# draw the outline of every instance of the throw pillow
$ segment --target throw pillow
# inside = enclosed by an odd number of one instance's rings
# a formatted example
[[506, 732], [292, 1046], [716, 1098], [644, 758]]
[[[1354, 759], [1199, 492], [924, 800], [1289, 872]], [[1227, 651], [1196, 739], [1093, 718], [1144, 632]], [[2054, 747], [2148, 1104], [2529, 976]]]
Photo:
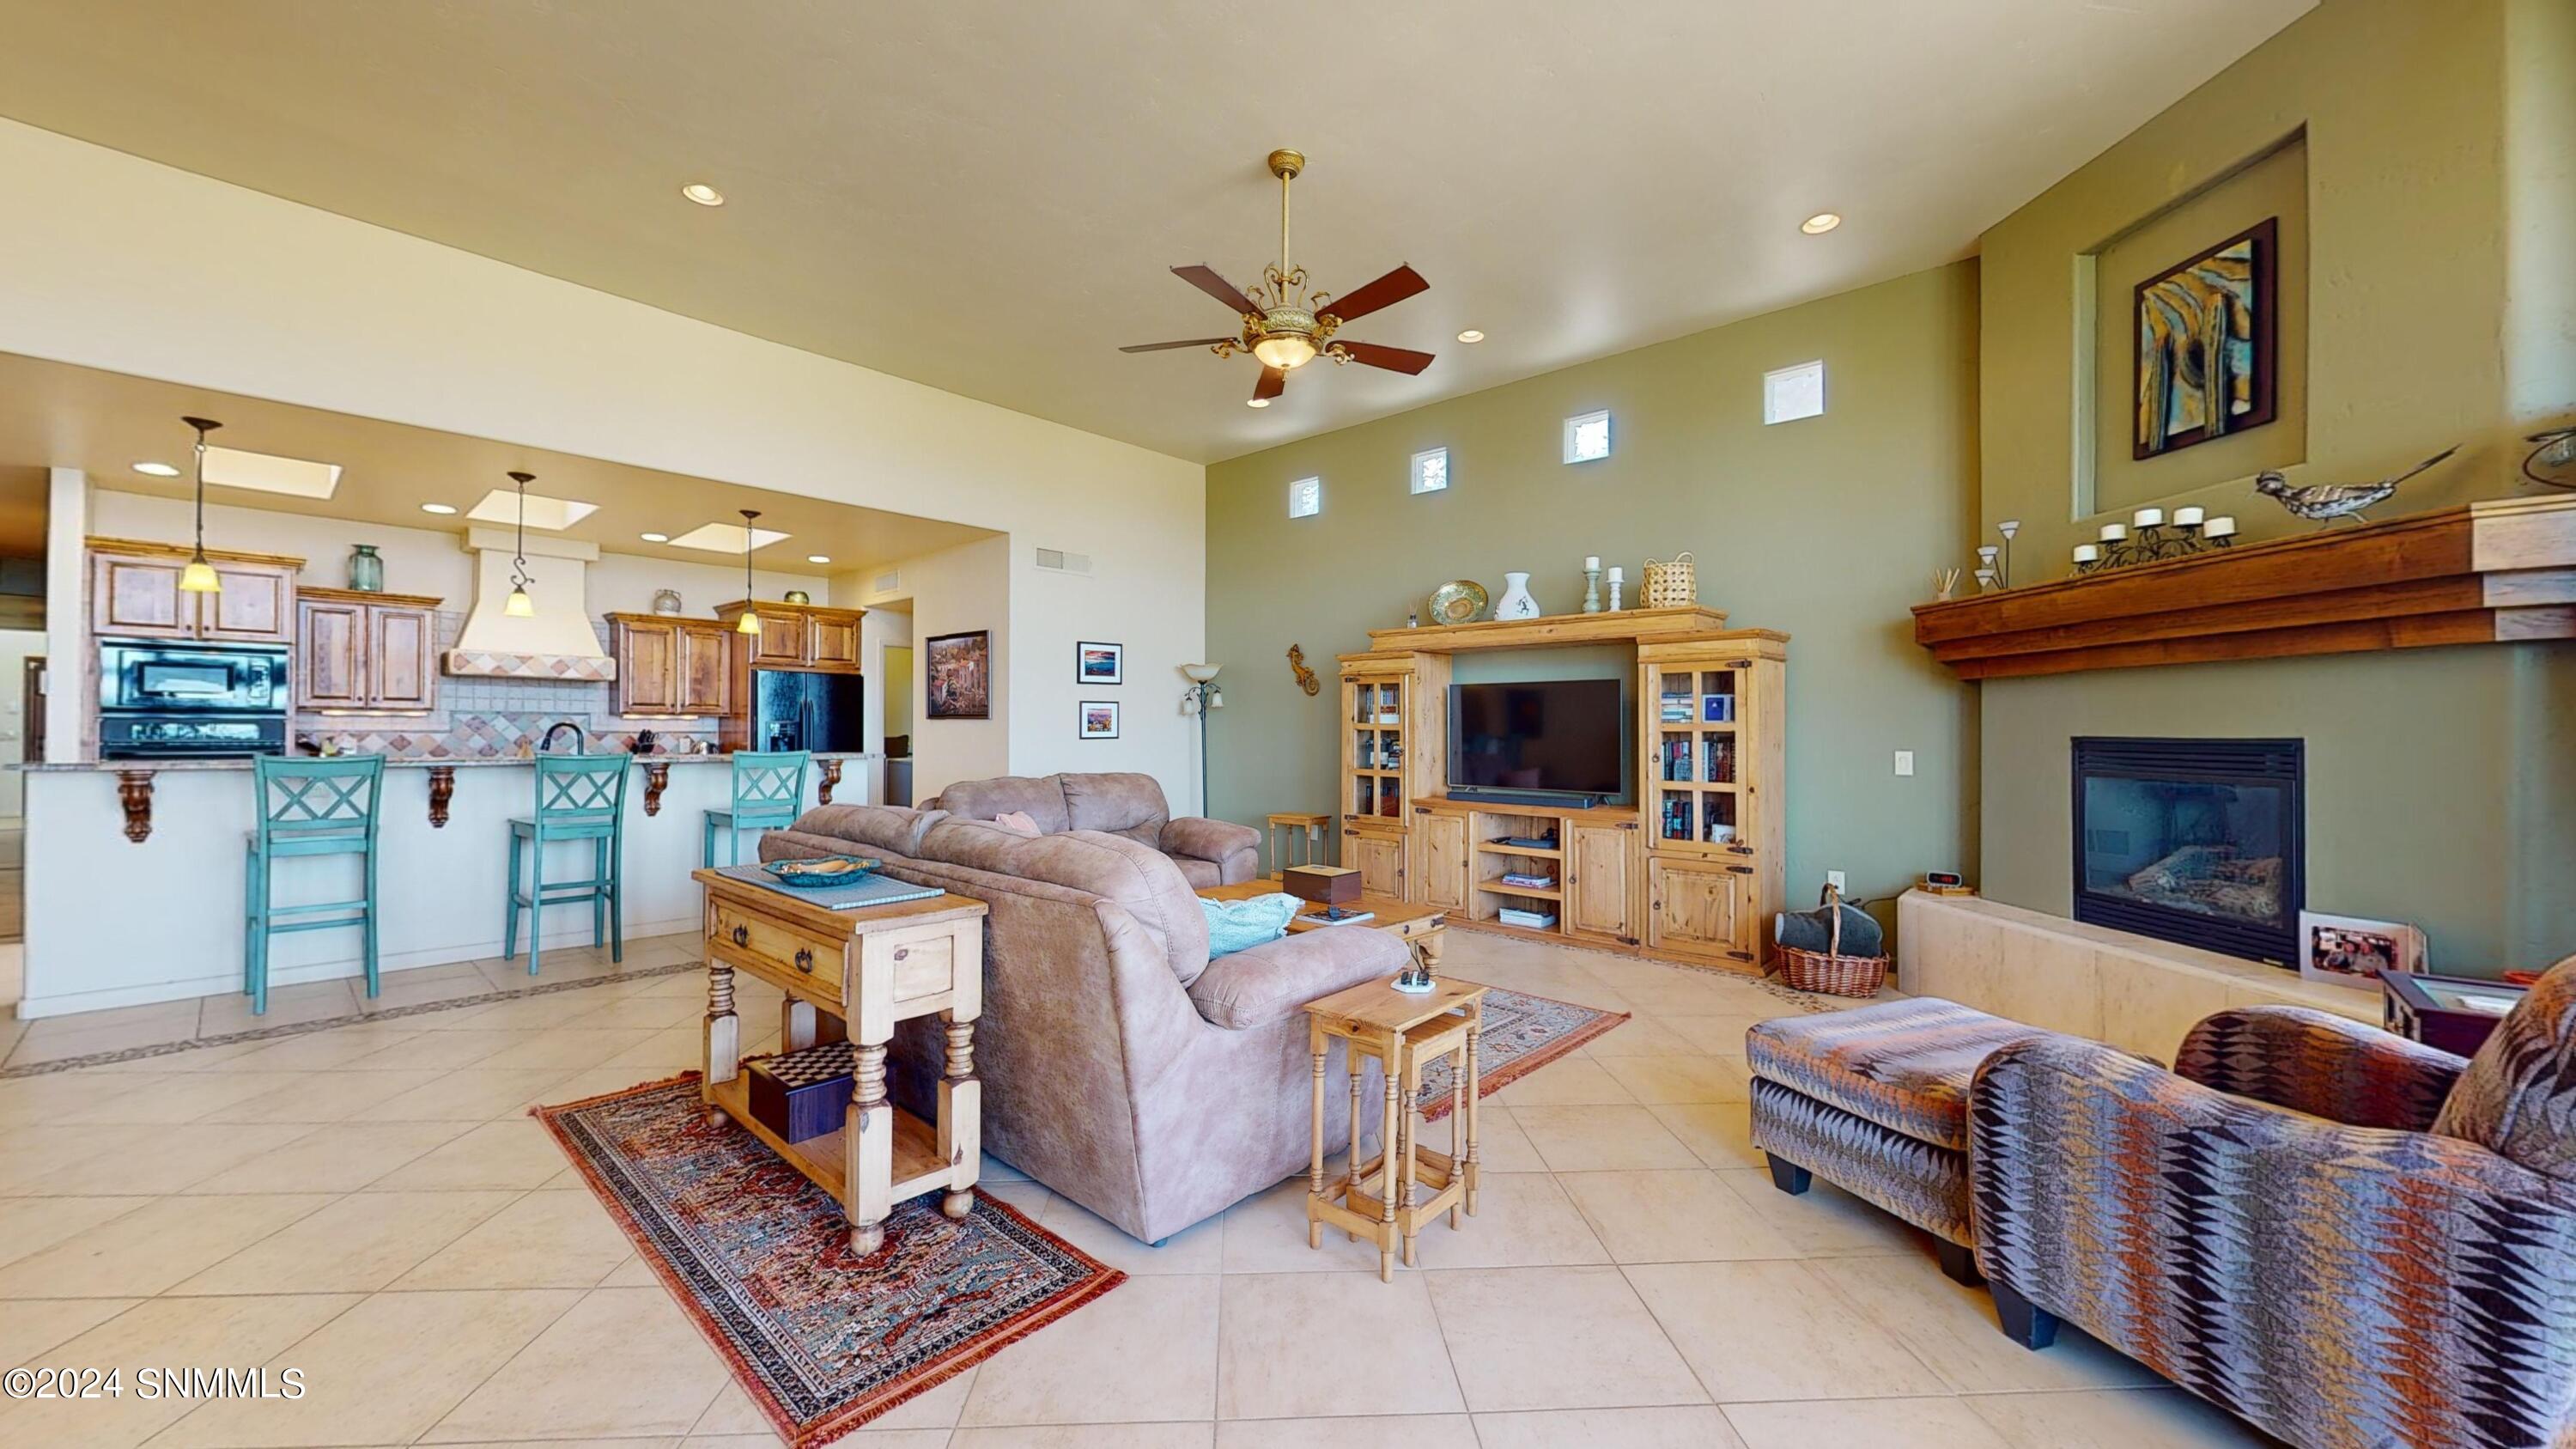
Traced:
[[1272, 893], [1234, 901], [1199, 900], [1209, 927], [1211, 960], [1278, 939], [1304, 904], [1299, 898], [1282, 893]]
[[2563, 1180], [2576, 1179], [2576, 1057], [2576, 956], [2553, 966], [2500, 1023], [2454, 1085], [2431, 1131], [2477, 1143], [2535, 1172]]
[[1029, 813], [1022, 811], [1011, 811], [995, 815], [992, 823], [1019, 834], [1035, 838], [1043, 833], [1035, 820]]

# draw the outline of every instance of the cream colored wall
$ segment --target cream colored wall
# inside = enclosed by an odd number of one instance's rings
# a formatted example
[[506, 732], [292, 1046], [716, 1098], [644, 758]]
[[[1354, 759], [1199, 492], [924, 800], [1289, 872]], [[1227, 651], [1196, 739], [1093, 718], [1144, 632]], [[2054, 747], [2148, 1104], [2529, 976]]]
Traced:
[[[861, 604], [904, 603], [910, 607], [914, 662], [908, 693], [918, 712], [913, 731], [915, 800], [931, 797], [952, 782], [1010, 773], [1041, 774], [1068, 769], [1138, 769], [1161, 775], [1168, 796], [1176, 801], [1184, 797], [1170, 770], [1155, 770], [1142, 763], [1110, 765], [1081, 761], [1030, 769], [1014, 743], [1017, 717], [1026, 707], [1019, 691], [1025, 672], [1013, 670], [1014, 637], [1005, 621], [1021, 618], [1011, 571], [1011, 540], [994, 538], [899, 563], [899, 591], [872, 596], [861, 580], [849, 580]], [[926, 696], [927, 642], [932, 636], [991, 630], [993, 683], [989, 717], [984, 720], [937, 720], [918, 708]], [[1065, 711], [1064, 731], [1069, 737], [1073, 726], [1070, 708]], [[1071, 645], [1063, 653], [1070, 674]], [[870, 581], [887, 570], [869, 570]]]

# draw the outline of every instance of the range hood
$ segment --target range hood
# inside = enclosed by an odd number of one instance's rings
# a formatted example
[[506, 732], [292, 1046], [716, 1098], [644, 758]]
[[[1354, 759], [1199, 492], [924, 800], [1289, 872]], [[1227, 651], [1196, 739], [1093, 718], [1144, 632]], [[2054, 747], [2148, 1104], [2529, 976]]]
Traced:
[[476, 528], [467, 531], [463, 547], [477, 555], [475, 598], [457, 643], [444, 657], [443, 672], [452, 676], [603, 682], [615, 679], [615, 662], [603, 653], [586, 602], [586, 571], [599, 555], [595, 545], [562, 539], [531, 539], [526, 546], [526, 568], [535, 614], [520, 618], [506, 613], [517, 543], [511, 530]]

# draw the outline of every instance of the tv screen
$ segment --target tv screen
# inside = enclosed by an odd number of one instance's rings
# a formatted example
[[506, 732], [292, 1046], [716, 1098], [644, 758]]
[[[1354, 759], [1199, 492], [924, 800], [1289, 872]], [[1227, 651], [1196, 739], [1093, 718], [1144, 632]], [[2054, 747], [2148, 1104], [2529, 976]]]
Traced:
[[1453, 685], [1450, 691], [1447, 773], [1450, 786], [1557, 791], [1609, 795], [1623, 791], [1621, 683], [1616, 678]]

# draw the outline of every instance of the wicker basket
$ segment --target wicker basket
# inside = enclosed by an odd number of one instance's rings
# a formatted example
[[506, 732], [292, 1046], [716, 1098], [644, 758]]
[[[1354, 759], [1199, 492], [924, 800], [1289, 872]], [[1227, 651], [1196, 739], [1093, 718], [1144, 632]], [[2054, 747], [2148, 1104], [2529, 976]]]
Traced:
[[1646, 608], [1689, 607], [1696, 604], [1695, 563], [1691, 552], [1685, 551], [1669, 562], [1659, 562], [1650, 558], [1645, 563], [1641, 606]]
[[1828, 952], [1819, 953], [1783, 945], [1778, 948], [1772, 964], [1792, 990], [1862, 998], [1875, 996], [1886, 984], [1890, 962], [1887, 956], [1863, 957], [1840, 954], [1841, 893], [1829, 884], [1825, 890], [1823, 905], [1834, 908], [1829, 919]]

